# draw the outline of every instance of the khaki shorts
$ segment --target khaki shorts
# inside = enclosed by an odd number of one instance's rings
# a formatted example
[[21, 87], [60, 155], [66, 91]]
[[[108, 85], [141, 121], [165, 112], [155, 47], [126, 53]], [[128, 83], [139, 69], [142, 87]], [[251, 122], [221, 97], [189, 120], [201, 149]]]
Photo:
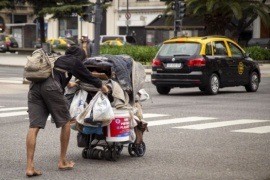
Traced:
[[69, 111], [69, 104], [66, 97], [64, 95], [63, 90], [56, 80], [51, 77], [46, 80], [40, 83], [31, 83], [30, 88], [28, 94], [28, 111], [30, 124], [30, 128], [40, 128], [44, 129], [49, 115], [50, 113], [54, 121], [57, 128], [61, 127], [67, 123], [71, 119]]

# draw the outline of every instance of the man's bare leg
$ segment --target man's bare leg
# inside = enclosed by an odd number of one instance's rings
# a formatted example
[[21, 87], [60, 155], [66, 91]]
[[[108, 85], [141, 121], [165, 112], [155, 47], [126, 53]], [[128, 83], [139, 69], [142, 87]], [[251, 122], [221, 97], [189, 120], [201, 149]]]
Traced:
[[66, 159], [67, 150], [69, 142], [70, 136], [70, 122], [68, 122], [62, 127], [60, 137], [61, 148], [60, 151], [60, 157], [58, 165], [58, 168], [61, 170], [65, 170], [72, 169], [75, 163], [72, 161], [68, 162]]
[[41, 175], [41, 172], [35, 169], [34, 166], [34, 162], [33, 162], [35, 150], [36, 144], [37, 135], [39, 131], [39, 128], [29, 128], [28, 133], [26, 138], [27, 154], [27, 166], [26, 175], [29, 176], [36, 176]]

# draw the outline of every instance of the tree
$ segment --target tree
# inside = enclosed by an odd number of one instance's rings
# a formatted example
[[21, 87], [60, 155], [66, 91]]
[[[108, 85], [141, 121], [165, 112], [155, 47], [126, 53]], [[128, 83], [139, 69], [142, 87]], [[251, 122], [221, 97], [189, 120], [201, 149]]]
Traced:
[[14, 1], [6, 0], [1, 0], [0, 3], [0, 10], [5, 9], [14, 9]]
[[89, 4], [89, 0], [1, 0], [0, 3], [0, 10], [3, 9], [15, 9], [16, 5], [21, 5], [27, 3], [32, 6], [33, 10], [33, 15], [36, 15], [40, 26], [41, 43], [45, 42], [44, 22], [44, 18], [47, 14], [51, 14], [54, 16], [51, 18], [62, 18], [67, 15], [72, 15], [70, 14], [75, 13], [80, 14], [82, 10], [81, 6], [85, 4]]
[[44, 21], [44, 17], [48, 14], [52, 14], [54, 16], [51, 18], [62, 18], [67, 15], [72, 15], [70, 14], [75, 13], [80, 14], [82, 10], [81, 6], [84, 4], [88, 4], [90, 2], [87, 0], [24, 0], [28, 3], [33, 6], [33, 12], [37, 17], [38, 22], [39, 20], [40, 27], [41, 43], [45, 43], [45, 38], [44, 25], [45, 25]]
[[270, 10], [269, 6], [265, 5], [265, 0], [260, 1], [258, 0], [186, 0], [187, 5], [187, 9], [190, 14], [197, 17], [203, 17], [205, 22], [208, 34], [215, 35], [227, 35], [233, 39], [238, 41], [239, 36], [241, 32], [242, 32], [252, 24], [255, 19], [259, 16], [264, 24], [267, 26], [270, 26], [270, 17], [268, 13]]

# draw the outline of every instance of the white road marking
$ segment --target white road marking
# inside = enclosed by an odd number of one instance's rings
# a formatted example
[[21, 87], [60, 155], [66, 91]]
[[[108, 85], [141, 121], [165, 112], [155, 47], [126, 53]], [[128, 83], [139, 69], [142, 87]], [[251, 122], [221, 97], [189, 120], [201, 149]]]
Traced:
[[6, 117], [17, 116], [22, 115], [26, 115], [29, 113], [26, 111], [19, 111], [15, 112], [5, 113], [0, 113], [0, 117]]
[[9, 83], [22, 84], [23, 82], [23, 78], [21, 77], [14, 77], [10, 78], [6, 77], [7, 78], [0, 78], [0, 83]]
[[[51, 115], [49, 115], [47, 119], [47, 121], [51, 121]], [[29, 120], [29, 118], [24, 118], [27, 120]]]
[[4, 106], [0, 106], [0, 112], [3, 111], [7, 111], [20, 110], [25, 110], [23, 109], [27, 110], [27, 107], [23, 107], [9, 108], [1, 108]]
[[148, 126], [155, 126], [160, 125], [173, 124], [178, 123], [191, 122], [196, 121], [211, 120], [215, 119], [217, 118], [209, 117], [186, 117], [184, 118], [178, 118], [172, 119], [162, 120], [152, 121], [148, 121]]
[[237, 120], [225, 121], [209, 123], [199, 124], [183, 126], [178, 127], [174, 127], [174, 128], [185, 129], [194, 129], [198, 130], [214, 128], [229, 126], [236, 125], [245, 124], [256, 123], [270, 121], [268, 120], [254, 120], [244, 119], [240, 119], [242, 120]]
[[251, 133], [255, 133], [259, 134], [268, 133], [270, 132], [270, 126], [263, 126], [259, 127], [251, 128], [246, 129], [234, 130], [231, 132], [236, 132]]
[[[225, 121], [206, 123], [197, 124], [182, 126], [177, 127], [173, 127], [173, 128], [182, 129], [188, 129], [201, 130], [206, 129], [223, 127], [236, 125], [247, 124], [265, 122], [269, 122], [270, 120], [261, 120], [245, 119], [241, 119], [239, 120], [235, 120]], [[147, 121], [149, 126], [154, 126], [172, 124], [182, 123], [189, 122], [204, 121], [211, 120], [215, 120], [218, 118], [212, 117], [182, 117], [184, 118], [164, 119], [163, 120]], [[5, 106], [0, 106], [0, 112], [4, 112], [5, 113], [0, 113], [0, 117], [7, 117], [24, 115], [28, 115], [27, 111], [27, 107], [23, 107], [5, 108]], [[231, 132], [253, 133], [261, 134], [266, 133], [270, 133], [270, 126], [262, 126], [258, 127], [250, 128], [246, 129], [232, 130]], [[145, 113], [143, 115], [145, 119], [150, 118], [160, 117], [171, 116], [168, 114], [163, 114]], [[47, 120], [49, 121], [51, 120], [51, 116], [49, 116]], [[17, 111], [19, 110], [26, 110], [24, 111]], [[29, 119], [27, 116], [25, 119]], [[12, 112], [7, 112], [7, 111], [11, 111]]]
[[149, 118], [158, 117], [169, 116], [171, 115], [165, 114], [155, 114], [149, 113], [145, 113], [144, 115], [143, 113], [143, 118]]

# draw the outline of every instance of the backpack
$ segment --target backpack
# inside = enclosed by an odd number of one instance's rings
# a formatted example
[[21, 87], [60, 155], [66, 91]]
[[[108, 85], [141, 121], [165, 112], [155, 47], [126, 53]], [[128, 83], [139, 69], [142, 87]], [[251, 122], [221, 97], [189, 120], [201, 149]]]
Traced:
[[[49, 55], [41, 48], [34, 51], [31, 56], [27, 56], [27, 62], [24, 68], [24, 77], [28, 80], [34, 82], [40, 82], [46, 79], [52, 75], [54, 78], [53, 74], [53, 70], [55, 61], [60, 57], [60, 55], [54, 54]], [[59, 68], [54, 68], [57, 69], [59, 71], [66, 73], [67, 73], [67, 71]]]

